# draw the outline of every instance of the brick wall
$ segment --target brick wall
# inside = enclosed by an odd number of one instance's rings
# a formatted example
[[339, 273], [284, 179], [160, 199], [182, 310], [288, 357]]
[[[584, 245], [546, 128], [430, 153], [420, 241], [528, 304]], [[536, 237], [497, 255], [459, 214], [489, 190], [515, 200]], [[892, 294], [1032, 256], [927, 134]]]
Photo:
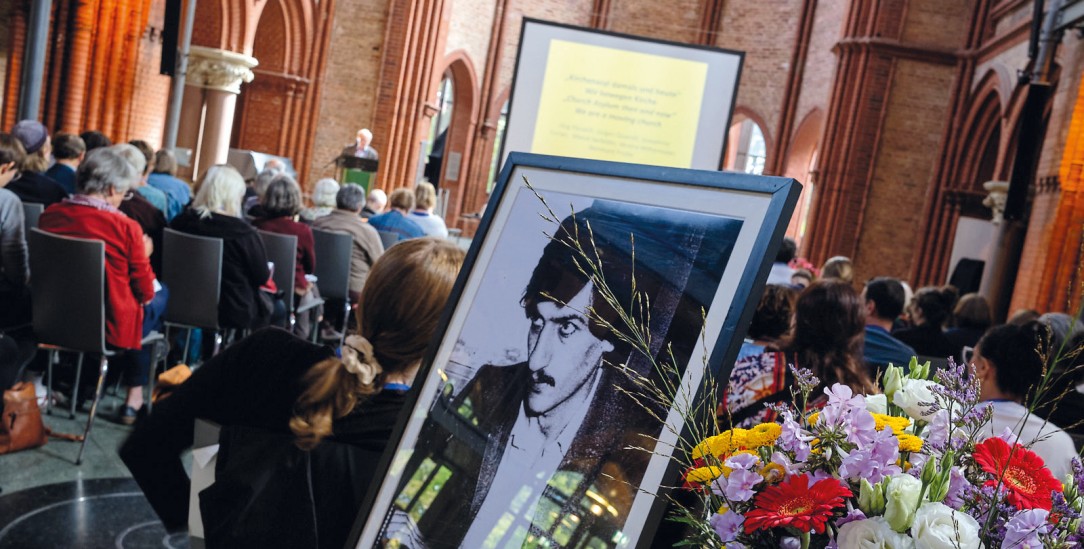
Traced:
[[736, 104], [751, 111], [761, 118], [765, 124], [761, 129], [770, 146], [769, 155], [775, 154], [778, 148], [771, 145], [773, 141], [778, 142], [778, 131], [788, 75], [797, 33], [800, 3], [792, 0], [737, 0], [725, 2], [716, 46], [746, 52]]
[[796, 114], [796, 121], [801, 122], [815, 108], [827, 111], [836, 70], [837, 58], [832, 49], [839, 39], [842, 29], [842, 23], [845, 18], [848, 0], [822, 0], [817, 2], [814, 23], [809, 43], [809, 47]]
[[673, 0], [666, 2], [611, 2], [608, 20], [609, 30], [630, 34], [672, 41], [685, 42], [695, 40], [700, 28], [702, 0]]
[[[352, 142], [358, 128], [375, 126], [377, 115], [373, 112], [376, 97], [379, 71], [383, 58], [382, 46], [385, 37], [388, 0], [338, 0], [335, 7], [326, 72], [323, 79], [318, 122], [315, 129], [315, 138], [311, 164], [308, 168], [310, 182], [331, 175], [334, 171], [323, 167], [340, 153], [343, 147]], [[382, 143], [386, 137], [376, 134], [372, 145], [383, 154]], [[392, 116], [394, 113], [381, 113], [381, 116]], [[400, 28], [391, 32], [404, 32]]]
[[[8, 64], [8, 58], [10, 54], [11, 46], [10, 10], [14, 7], [14, 2], [4, 2], [0, 4], [0, 82], [6, 81]], [[4, 111], [5, 94], [0, 93], [0, 113]]]
[[476, 73], [480, 74], [484, 69], [487, 59], [496, 4], [496, 0], [473, 0], [466, 2], [453, 2], [450, 18], [449, 31], [445, 51], [446, 55], [460, 49], [465, 51]]
[[948, 113], [951, 86], [954, 75], [953, 67], [901, 60], [896, 62], [886, 104], [886, 113], [874, 162], [874, 170], [865, 207], [855, 257], [856, 281], [882, 275], [907, 278], [910, 270], [911, 251], [922, 236], [922, 212], [935, 165], [934, 161], [941, 147], [942, 132]]
[[128, 140], [141, 139], [146, 141], [156, 148], [161, 145], [168, 106], [171, 81], [169, 76], [159, 74], [162, 47], [161, 34], [164, 23], [165, 1], [156, 1], [151, 4], [151, 10], [147, 25], [148, 29], [140, 43], [133, 93], [127, 128]]

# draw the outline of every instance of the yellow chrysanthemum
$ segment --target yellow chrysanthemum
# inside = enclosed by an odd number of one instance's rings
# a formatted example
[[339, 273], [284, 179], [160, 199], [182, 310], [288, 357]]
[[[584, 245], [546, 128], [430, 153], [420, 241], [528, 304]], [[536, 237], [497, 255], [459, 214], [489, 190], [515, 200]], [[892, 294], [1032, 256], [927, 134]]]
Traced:
[[886, 415], [882, 414], [874, 413], [872, 415], [875, 421], [875, 427], [879, 432], [887, 427], [891, 427], [894, 433], [903, 433], [906, 428], [911, 425], [911, 420], [907, 418]]
[[899, 443], [899, 450], [902, 452], [917, 452], [921, 450], [923, 442], [922, 439], [914, 435], [904, 433], [897, 435]]
[[786, 471], [784, 467], [776, 463], [769, 463], [758, 472], [768, 483], [775, 483], [781, 481], [785, 477]]
[[696, 468], [688, 472], [686, 476], [686, 481], [692, 483], [708, 483], [724, 475], [728, 468], [721, 466], [708, 466], [704, 467]]
[[773, 423], [762, 423], [747, 432], [747, 443], [750, 448], [758, 448], [764, 446], [772, 445], [781, 434], [782, 428], [779, 424]]
[[817, 422], [819, 418], [819, 412], [815, 412], [808, 416], [807, 419], [807, 423], [810, 425], [815, 425]]
[[725, 431], [717, 435], [705, 439], [694, 448], [691, 454], [692, 459], [698, 459], [709, 455], [719, 457], [727, 455], [736, 450], [747, 447], [747, 431], [741, 428]]

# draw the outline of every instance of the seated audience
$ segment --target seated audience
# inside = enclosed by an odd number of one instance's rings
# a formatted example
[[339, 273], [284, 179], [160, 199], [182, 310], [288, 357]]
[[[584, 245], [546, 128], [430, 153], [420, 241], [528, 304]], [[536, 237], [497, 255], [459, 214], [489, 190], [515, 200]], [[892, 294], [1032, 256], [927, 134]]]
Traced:
[[767, 281], [768, 284], [787, 285], [792, 283], [792, 277], [795, 273], [794, 269], [790, 267], [789, 263], [795, 258], [797, 251], [797, 246], [795, 241], [789, 237], [785, 237], [782, 242], [781, 246], [773, 263]]
[[789, 402], [794, 381], [789, 365], [810, 370], [822, 382], [813, 392], [814, 403], [823, 402], [823, 388], [839, 383], [846, 385], [856, 393], [873, 394], [877, 390], [862, 359], [864, 315], [858, 294], [849, 284], [836, 280], [816, 281], [799, 294], [796, 302], [794, 327], [791, 333], [778, 344], [767, 347], [764, 353], [747, 357], [737, 362], [729, 378], [729, 386], [724, 396], [724, 403], [731, 417], [720, 420], [728, 425], [731, 419], [734, 426], [748, 426], [773, 419], [774, 414], [767, 406], [774, 403]]
[[835, 279], [840, 280], [849, 284], [853, 282], [853, 267], [850, 259], [843, 256], [836, 256], [827, 260], [821, 270], [820, 279]]
[[311, 224], [315, 219], [327, 215], [336, 208], [336, 196], [340, 188], [339, 184], [334, 179], [328, 178], [318, 180], [313, 188], [311, 200], [314, 206], [302, 210], [300, 214], [301, 221]]
[[[296, 546], [342, 547], [392, 433], [451, 290], [464, 254], [451, 243], [434, 239], [417, 239], [392, 248], [375, 264], [362, 294], [357, 317], [360, 335], [350, 335], [339, 359], [332, 349], [306, 342], [278, 329], [265, 329], [231, 346], [205, 364], [171, 396], [156, 405], [152, 414], [133, 431], [119, 453], [168, 531], [183, 531], [187, 525], [190, 482], [180, 455], [193, 444], [193, 424], [196, 417], [213, 421], [227, 430], [250, 430], [277, 437], [288, 461], [299, 449], [309, 451], [299, 490], [269, 502], [254, 501], [252, 493], [227, 489], [239, 480], [217, 473], [216, 484], [203, 493], [220, 496], [221, 513], [202, 515], [208, 536], [208, 545], [237, 546], [235, 536], [258, 546], [281, 546], [284, 540], [308, 536]], [[270, 460], [266, 466], [275, 468], [275, 480], [280, 487], [287, 484], [282, 462]], [[254, 506], [272, 513], [246, 524], [244, 511]], [[315, 532], [299, 531], [298, 512], [305, 517]], [[228, 469], [228, 455], [219, 454], [219, 466]], [[246, 469], [260, 466], [245, 462]]]
[[399, 241], [426, 236], [424, 230], [409, 216], [409, 212], [414, 209], [414, 193], [407, 189], [401, 188], [394, 190], [389, 198], [390, 208], [387, 212], [370, 218], [369, 223], [379, 231], [395, 233]]
[[808, 269], [804, 268], [794, 269], [794, 272], [791, 277], [791, 285], [800, 291], [810, 285], [816, 278], [814, 274]]
[[26, 153], [20, 169], [20, 176], [5, 187], [18, 196], [23, 203], [40, 203], [47, 207], [66, 198], [68, 194], [61, 185], [43, 174], [48, 168], [52, 149], [48, 132], [42, 124], [34, 120], [23, 120], [15, 125], [11, 134], [20, 141]]
[[[257, 218], [253, 223], [258, 229], [280, 234], [297, 236], [293, 302], [297, 307], [305, 296], [318, 297], [316, 287], [306, 275], [314, 275], [316, 262], [313, 237], [310, 226], [294, 221], [301, 208], [301, 199], [300, 188], [294, 179], [285, 173], [280, 173], [272, 179], [262, 197], [263, 217]], [[319, 315], [319, 312], [310, 311], [303, 315], [298, 315], [294, 327], [296, 334], [303, 338], [307, 337], [311, 323], [308, 319], [308, 313]]]
[[992, 314], [990, 306], [986, 298], [977, 293], [971, 293], [963, 295], [956, 305], [953, 312], [953, 327], [945, 331], [946, 338], [954, 345], [957, 350], [953, 357], [959, 361], [963, 359], [963, 351], [964, 347], [974, 348], [978, 341], [992, 324]]
[[80, 133], [80, 137], [84, 142], [88, 153], [94, 149], [108, 147], [113, 145], [112, 141], [100, 131], [94, 130], [89, 130]]
[[156, 152], [152, 172], [147, 179], [147, 184], [166, 193], [168, 201], [166, 215], [167, 221], [171, 221], [184, 210], [191, 200], [191, 189], [188, 184], [176, 177], [177, 165], [176, 157], [172, 151], [164, 149]]
[[793, 317], [796, 297], [798, 292], [790, 286], [768, 284], [765, 289], [759, 301], [745, 339], [739, 352], [737, 361], [746, 357], [763, 353], [768, 345], [777, 345], [781, 339], [790, 329]]
[[1026, 308], [1021, 308], [1013, 312], [1005, 323], [1017, 325], [1022, 325], [1032, 321], [1036, 321], [1040, 318], [1041, 314], [1040, 312], [1034, 309]]
[[868, 282], [863, 290], [862, 297], [865, 304], [866, 320], [864, 340], [864, 359], [874, 379], [879, 379], [879, 372], [884, 370], [887, 365], [905, 366], [916, 353], [914, 349], [892, 336], [890, 332], [896, 318], [902, 313], [905, 303], [905, 292], [902, 284], [896, 279], [888, 277], [877, 277]]
[[29, 278], [28, 253], [26, 237], [24, 230], [24, 213], [22, 203], [17, 196], [5, 187], [18, 176], [21, 163], [25, 154], [21, 143], [9, 134], [0, 134], [0, 305], [0, 329], [26, 324], [30, 322], [30, 304], [27, 283]]
[[257, 174], [250, 189], [246, 191], [246, 196], [243, 205], [245, 216], [250, 219], [259, 218], [265, 215], [264, 209], [262, 205], [263, 196], [272, 180], [278, 175], [285, 172], [272, 166], [267, 166]]
[[366, 203], [361, 213], [361, 217], [367, 219], [385, 212], [388, 200], [387, 194], [382, 189], [374, 189], [367, 195]]
[[415, 189], [415, 207], [411, 212], [409, 218], [420, 226], [427, 236], [432, 236], [442, 238], [448, 238], [448, 230], [444, 220], [433, 213], [437, 197], [435, 187], [430, 183], [423, 181], [418, 183]]
[[[145, 141], [137, 140], [127, 144], [138, 152], [142, 159], [136, 165], [142, 175], [135, 189], [141, 195], [165, 216], [168, 211], [168, 198], [165, 192], [147, 184], [147, 179], [153, 167], [154, 156], [153, 151]], [[131, 152], [125, 155], [131, 157]], [[117, 145], [118, 148], [124, 145]]]
[[[349, 234], [353, 240], [350, 268], [349, 294], [351, 303], [357, 302], [373, 264], [385, 252], [377, 231], [358, 216], [364, 203], [364, 192], [362, 187], [348, 184], [339, 189], [336, 196], [337, 208], [325, 216], [316, 219], [312, 225], [316, 229]], [[330, 324], [336, 326], [343, 324], [338, 312], [344, 308], [339, 304], [331, 304], [326, 310]]]
[[[88, 155], [77, 171], [77, 194], [47, 208], [40, 218], [40, 228], [45, 231], [71, 237], [99, 240], [105, 242], [106, 294], [106, 344], [119, 353], [110, 361], [122, 371], [127, 395], [120, 419], [123, 423], [132, 424], [143, 405], [143, 387], [148, 381], [148, 363], [141, 364], [135, 352], [141, 348], [141, 340], [149, 330], [144, 321], [144, 306], [150, 306], [149, 317], [158, 319], [165, 306], [165, 293], [155, 296], [154, 277], [148, 259], [152, 245], [137, 222], [124, 215], [118, 208], [130, 187], [140, 178], [140, 173], [114, 149], [100, 149]], [[80, 391], [85, 398], [92, 398], [91, 391]]]
[[950, 319], [957, 296], [957, 290], [951, 286], [938, 287], [925, 287], [918, 290], [914, 295], [908, 308], [910, 322], [912, 327], [894, 331], [892, 335], [914, 349], [919, 356], [943, 359], [957, 356], [960, 350], [945, 336], [944, 327]]
[[60, 184], [68, 194], [73, 194], [75, 190], [75, 176], [76, 170], [86, 154], [86, 146], [82, 139], [77, 135], [60, 132], [52, 142], [55, 164], [45, 171], [45, 175]]
[[262, 297], [260, 288], [270, 277], [265, 249], [257, 231], [241, 218], [241, 202], [245, 187], [244, 181], [238, 171], [229, 165], [216, 165], [207, 170], [191, 206], [175, 218], [171, 225], [174, 230], [198, 236], [223, 239], [223, 253], [219, 305], [219, 325], [225, 329], [255, 329], [267, 326], [273, 311], [269, 300]]
[[[155, 251], [150, 257], [151, 265], [155, 273], [159, 273], [161, 268], [161, 250], [163, 231], [166, 226], [166, 219], [163, 211], [151, 203], [141, 191], [142, 177], [125, 194], [124, 198], [119, 207], [124, 214], [133, 219], [139, 224], [144, 234], [150, 237]], [[144, 173], [145, 167], [145, 157], [137, 148], [129, 144], [119, 144], [108, 148], [116, 152], [127, 160], [140, 174]]]
[[1039, 322], [1030, 322], [1020, 326], [1005, 325], [992, 328], [978, 341], [973, 360], [976, 374], [981, 384], [980, 398], [993, 408], [993, 420], [983, 428], [984, 438], [999, 436], [1007, 430], [1013, 432], [1021, 443], [1039, 455], [1056, 478], [1061, 479], [1072, 472], [1070, 461], [1077, 453], [1071, 437], [1056, 425], [1030, 411], [1028, 405], [1034, 403], [1044, 375], [1044, 362], [1039, 350], [1049, 347], [1049, 334]]
[[1066, 431], [1075, 435], [1084, 435], [1084, 396], [1078, 388], [1084, 376], [1084, 324], [1065, 313], [1046, 313], [1038, 320], [1049, 332], [1049, 347], [1043, 351], [1044, 363], [1053, 367], [1050, 376], [1050, 387], [1039, 401], [1036, 411], [1041, 416], [1060, 426]]

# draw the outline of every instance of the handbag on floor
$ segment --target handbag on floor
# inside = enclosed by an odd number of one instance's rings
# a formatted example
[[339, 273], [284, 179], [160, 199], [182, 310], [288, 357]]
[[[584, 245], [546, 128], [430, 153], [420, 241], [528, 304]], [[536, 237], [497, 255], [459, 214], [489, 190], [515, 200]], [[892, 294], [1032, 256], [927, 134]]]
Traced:
[[30, 448], [34, 448], [44, 445], [47, 441], [47, 436], [36, 397], [33, 383], [19, 382], [3, 393], [3, 415], [0, 424], [0, 455]]

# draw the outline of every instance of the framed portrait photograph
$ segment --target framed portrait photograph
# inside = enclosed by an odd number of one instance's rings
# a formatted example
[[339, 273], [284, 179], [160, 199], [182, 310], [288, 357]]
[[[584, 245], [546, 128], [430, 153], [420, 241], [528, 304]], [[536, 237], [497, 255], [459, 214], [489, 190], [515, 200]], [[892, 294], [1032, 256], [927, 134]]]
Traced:
[[[691, 399], [702, 398], [706, 372], [727, 376], [759, 296], [801, 188], [793, 179], [657, 167], [518, 153], [510, 154], [463, 267], [440, 330], [415, 382], [395, 439], [353, 531], [351, 544], [357, 547], [453, 548], [558, 547], [593, 548], [650, 546], [667, 501], [657, 496], [678, 481], [679, 470], [669, 457], [688, 427], [678, 405], [667, 407], [637, 395], [643, 381], [669, 384]], [[632, 335], [625, 326], [630, 317], [641, 328]]]

